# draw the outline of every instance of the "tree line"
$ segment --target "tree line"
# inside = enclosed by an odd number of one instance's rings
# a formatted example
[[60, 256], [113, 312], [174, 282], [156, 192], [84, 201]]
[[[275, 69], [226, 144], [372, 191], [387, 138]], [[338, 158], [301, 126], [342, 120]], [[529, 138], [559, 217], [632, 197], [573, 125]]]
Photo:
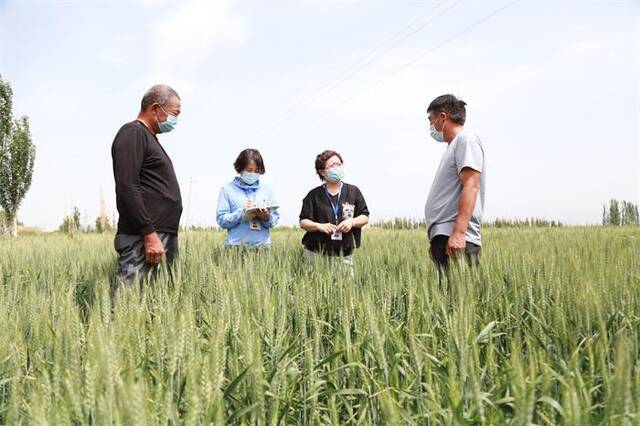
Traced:
[[607, 226], [622, 226], [633, 225], [638, 226], [640, 223], [639, 206], [631, 202], [611, 199], [608, 206], [605, 204], [603, 205], [602, 220], [602, 225]]

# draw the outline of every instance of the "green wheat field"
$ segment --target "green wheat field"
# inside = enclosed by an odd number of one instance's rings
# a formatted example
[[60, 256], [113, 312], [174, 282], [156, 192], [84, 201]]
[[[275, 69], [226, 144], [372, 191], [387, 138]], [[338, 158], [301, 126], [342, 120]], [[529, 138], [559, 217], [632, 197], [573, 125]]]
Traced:
[[112, 234], [22, 236], [18, 239], [0, 239], [0, 423], [5, 424], [339, 424], [571, 424], [640, 425], [640, 232], [637, 227], [570, 227], [566, 228], [486, 228], [481, 269], [469, 271], [464, 264], [443, 282], [428, 259], [425, 230], [365, 229], [353, 271], [324, 262], [309, 266], [302, 262], [301, 231], [282, 229], [274, 231], [274, 246], [269, 253], [240, 253], [222, 249], [222, 232], [181, 233], [181, 256], [173, 279], [161, 272], [155, 282], [140, 287], [111, 288], [116, 269]]

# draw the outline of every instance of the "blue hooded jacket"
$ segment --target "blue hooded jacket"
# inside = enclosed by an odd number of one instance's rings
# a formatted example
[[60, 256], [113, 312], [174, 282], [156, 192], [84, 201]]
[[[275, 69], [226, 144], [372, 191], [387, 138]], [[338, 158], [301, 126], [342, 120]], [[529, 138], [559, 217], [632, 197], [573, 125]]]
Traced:
[[269, 247], [271, 243], [270, 228], [276, 226], [280, 216], [277, 210], [271, 211], [268, 222], [260, 220], [261, 230], [250, 230], [250, 221], [243, 220], [245, 203], [248, 198], [254, 201], [254, 205], [259, 207], [277, 205], [274, 194], [270, 188], [263, 184], [259, 180], [252, 185], [247, 185], [237, 176], [233, 181], [229, 182], [221, 188], [218, 201], [216, 219], [220, 227], [229, 230], [225, 242], [225, 246], [245, 246], [253, 248]]

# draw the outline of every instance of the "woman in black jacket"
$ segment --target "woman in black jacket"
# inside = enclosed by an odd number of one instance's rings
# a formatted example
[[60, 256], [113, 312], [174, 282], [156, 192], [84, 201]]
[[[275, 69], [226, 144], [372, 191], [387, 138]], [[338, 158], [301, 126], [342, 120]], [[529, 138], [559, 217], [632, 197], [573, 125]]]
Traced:
[[361, 228], [368, 223], [369, 212], [364, 198], [358, 187], [343, 182], [344, 173], [342, 155], [329, 149], [317, 155], [315, 162], [315, 170], [323, 184], [311, 190], [304, 198], [300, 215], [300, 227], [306, 231], [302, 241], [305, 248], [305, 253], [308, 258], [313, 258], [318, 254], [335, 257], [342, 256], [346, 263], [350, 264], [354, 250], [360, 246], [361, 238]]

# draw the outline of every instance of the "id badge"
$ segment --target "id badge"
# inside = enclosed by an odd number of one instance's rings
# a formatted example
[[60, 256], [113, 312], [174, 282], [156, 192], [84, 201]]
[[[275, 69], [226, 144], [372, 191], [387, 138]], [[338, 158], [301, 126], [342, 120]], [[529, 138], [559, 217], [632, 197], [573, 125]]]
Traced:
[[261, 229], [261, 225], [259, 221], [260, 220], [254, 219], [250, 221], [250, 229], [254, 231], [260, 231]]
[[336, 241], [341, 241], [342, 239], [342, 232], [335, 231], [335, 232], [331, 234], [331, 240]]

